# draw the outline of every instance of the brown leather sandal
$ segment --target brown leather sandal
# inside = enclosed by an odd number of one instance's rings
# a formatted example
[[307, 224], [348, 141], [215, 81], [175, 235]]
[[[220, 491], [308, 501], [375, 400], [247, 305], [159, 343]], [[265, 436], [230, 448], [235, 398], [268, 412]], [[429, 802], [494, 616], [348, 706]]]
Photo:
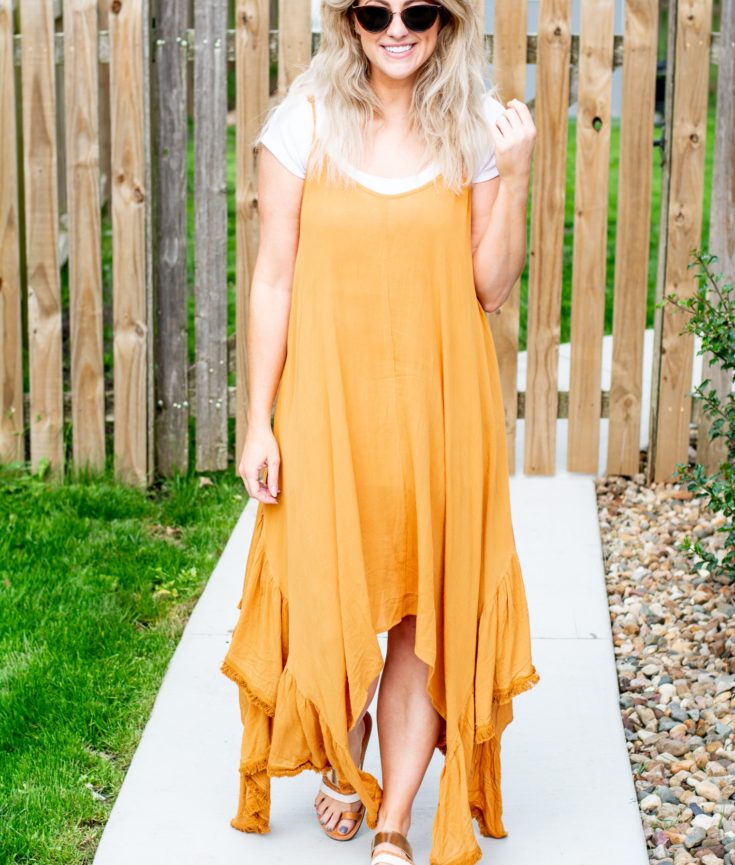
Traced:
[[[341, 812], [335, 828], [329, 831], [320, 821], [320, 825], [325, 834], [334, 840], [343, 841], [351, 840], [357, 833], [362, 824], [365, 814], [365, 807], [355, 789], [350, 784], [345, 792], [339, 788], [339, 783], [334, 767], [323, 773], [319, 788], [324, 793], [330, 797], [348, 805], [360, 804], [359, 810]], [[362, 769], [367, 748], [372, 729], [373, 723], [370, 713], [366, 711], [364, 718], [364, 729], [360, 760], [358, 766]], [[353, 826], [348, 832], [343, 834], [338, 831], [338, 826], [344, 820], [351, 820], [355, 821]]]
[[[405, 835], [394, 830], [389, 831], [378, 831], [373, 838], [371, 846], [371, 865], [405, 865], [405, 863], [409, 863], [413, 865], [413, 857], [411, 845]], [[395, 845], [402, 849], [405, 855], [386, 851], [374, 852], [376, 847], [382, 843], [390, 843]]]

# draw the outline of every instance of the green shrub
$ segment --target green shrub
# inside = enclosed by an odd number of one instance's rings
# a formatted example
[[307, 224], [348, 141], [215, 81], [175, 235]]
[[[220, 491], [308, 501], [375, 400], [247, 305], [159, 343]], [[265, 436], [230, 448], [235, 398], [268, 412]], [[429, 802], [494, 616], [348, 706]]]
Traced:
[[[724, 438], [726, 458], [716, 471], [708, 475], [702, 464], [677, 464], [678, 481], [686, 483], [689, 490], [705, 500], [706, 508], [714, 514], [722, 514], [726, 521], [715, 530], [726, 535], [723, 550], [713, 553], [702, 548], [700, 541], [694, 542], [687, 536], [678, 548], [688, 553], [698, 571], [706, 569], [712, 577], [722, 582], [735, 582], [735, 396], [730, 388], [724, 398], [713, 388], [705, 392], [712, 379], [706, 378], [692, 392], [693, 398], [701, 401], [703, 411], [712, 421], [709, 430], [709, 439]], [[689, 268], [698, 268], [696, 293], [682, 301], [676, 294], [668, 293], [657, 306], [663, 306], [667, 301], [688, 312], [690, 317], [682, 333], [693, 333], [702, 338], [698, 354], [710, 353], [709, 366], [716, 364], [725, 370], [735, 370], [735, 295], [732, 284], [724, 282], [724, 274], [715, 274], [711, 266], [718, 259], [714, 255], [694, 250]]]

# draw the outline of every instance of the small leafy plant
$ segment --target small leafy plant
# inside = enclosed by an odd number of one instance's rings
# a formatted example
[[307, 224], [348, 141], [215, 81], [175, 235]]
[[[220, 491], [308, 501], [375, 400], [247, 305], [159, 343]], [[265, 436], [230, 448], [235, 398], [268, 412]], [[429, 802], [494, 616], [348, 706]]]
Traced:
[[[712, 379], [707, 378], [692, 391], [693, 398], [701, 400], [703, 411], [712, 421], [709, 430], [709, 439], [724, 438], [726, 458], [716, 471], [708, 475], [703, 465], [677, 464], [677, 480], [687, 484], [687, 489], [705, 500], [707, 509], [714, 514], [722, 514], [726, 521], [715, 530], [726, 535], [722, 555], [703, 549], [699, 540], [694, 542], [687, 536], [679, 547], [690, 555], [697, 570], [707, 570], [712, 577], [722, 582], [735, 582], [735, 396], [730, 388], [723, 398], [714, 387], [705, 392]], [[689, 313], [690, 317], [682, 333], [693, 333], [702, 338], [698, 354], [710, 353], [709, 366], [717, 364], [724, 370], [735, 370], [735, 293], [732, 284], [725, 282], [723, 274], [715, 274], [711, 266], [718, 259], [715, 255], [694, 250], [689, 268], [697, 268], [697, 289], [695, 294], [683, 300], [674, 293], [667, 294], [657, 306], [663, 306], [667, 301]]]

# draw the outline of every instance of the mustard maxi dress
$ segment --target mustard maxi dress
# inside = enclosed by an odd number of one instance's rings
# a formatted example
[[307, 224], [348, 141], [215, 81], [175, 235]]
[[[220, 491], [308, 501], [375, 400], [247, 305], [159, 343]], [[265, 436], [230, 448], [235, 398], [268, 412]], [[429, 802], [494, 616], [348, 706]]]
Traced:
[[409, 614], [417, 615], [416, 653], [429, 667], [427, 692], [444, 722], [437, 746], [445, 757], [432, 836], [430, 865], [471, 865], [481, 858], [471, 818], [484, 836], [503, 837], [500, 752], [501, 734], [513, 717], [512, 698], [540, 681], [531, 658], [528, 608], [511, 519], [503, 405], [495, 349], [488, 321], [475, 293], [471, 249], [471, 190], [455, 194], [438, 181], [395, 195], [329, 181], [325, 174], [305, 179], [284, 367], [277, 395], [273, 429], [281, 454], [279, 503], [258, 505], [246, 566], [238, 620], [221, 671], [237, 683], [243, 728], [239, 802], [232, 826], [246, 832], [269, 832], [270, 778], [335, 767], [339, 779], [355, 788], [366, 806], [367, 827], [375, 828], [383, 789], [374, 775], [357, 767], [349, 752], [348, 735], [366, 702], [368, 687], [384, 667], [378, 636]]

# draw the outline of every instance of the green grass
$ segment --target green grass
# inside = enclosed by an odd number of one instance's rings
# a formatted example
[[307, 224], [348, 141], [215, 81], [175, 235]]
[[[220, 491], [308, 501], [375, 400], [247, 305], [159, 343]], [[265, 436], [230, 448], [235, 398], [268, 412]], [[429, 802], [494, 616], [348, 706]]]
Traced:
[[145, 724], [164, 673], [188, 617], [246, 501], [242, 482], [233, 474], [212, 476], [212, 485], [201, 486], [198, 477], [181, 477], [147, 491], [122, 487], [109, 477], [55, 485], [20, 470], [0, 469], [0, 819], [0, 862], [6, 865], [91, 863], [99, 837]]

